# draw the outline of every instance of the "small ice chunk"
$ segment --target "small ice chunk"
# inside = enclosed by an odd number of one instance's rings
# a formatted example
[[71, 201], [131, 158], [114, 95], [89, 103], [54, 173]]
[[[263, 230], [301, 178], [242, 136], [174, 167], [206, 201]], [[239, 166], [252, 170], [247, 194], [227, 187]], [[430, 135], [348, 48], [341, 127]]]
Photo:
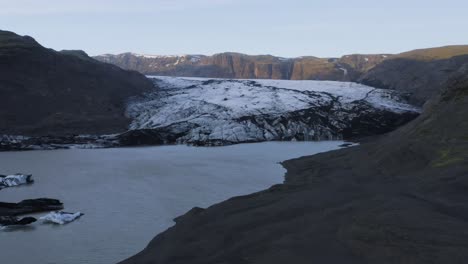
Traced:
[[72, 222], [80, 217], [85, 214], [79, 212], [75, 213], [71, 213], [60, 211], [55, 211], [57, 212], [52, 212], [46, 215], [39, 218], [42, 221], [51, 223], [63, 225]]
[[0, 175], [0, 189], [3, 187], [9, 187], [21, 185], [31, 183], [34, 181], [31, 174], [27, 175], [18, 173], [19, 174], [10, 175], [6, 176]]

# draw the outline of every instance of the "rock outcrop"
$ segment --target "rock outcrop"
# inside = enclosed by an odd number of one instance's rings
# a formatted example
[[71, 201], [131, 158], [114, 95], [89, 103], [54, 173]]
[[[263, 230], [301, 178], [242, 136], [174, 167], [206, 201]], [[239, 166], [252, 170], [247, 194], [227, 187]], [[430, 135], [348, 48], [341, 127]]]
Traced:
[[14, 216], [27, 214], [39, 212], [60, 210], [63, 209], [63, 204], [59, 200], [46, 198], [40, 198], [38, 199], [30, 199], [24, 200], [18, 203], [12, 203], [0, 202], [0, 216]]
[[37, 221], [37, 219], [33, 217], [28, 217], [20, 218], [12, 216], [0, 216], [0, 227], [13, 226], [22, 226], [27, 225], [33, 223]]
[[27, 36], [20, 36], [8, 31], [0, 31], [0, 97], [2, 101], [0, 109], [0, 134], [21, 135], [57, 135], [80, 134], [99, 134], [119, 132], [125, 131], [129, 123], [124, 114], [126, 101], [129, 97], [134, 96], [153, 88], [152, 83], [139, 73], [126, 71], [115, 66], [96, 61], [80, 51], [67, 51], [59, 52], [44, 48], [32, 38]]

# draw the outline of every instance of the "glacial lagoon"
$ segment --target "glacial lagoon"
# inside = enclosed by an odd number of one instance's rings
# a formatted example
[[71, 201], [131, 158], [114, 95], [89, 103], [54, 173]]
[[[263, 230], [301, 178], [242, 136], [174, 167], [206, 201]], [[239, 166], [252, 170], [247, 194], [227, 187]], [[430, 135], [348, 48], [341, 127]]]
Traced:
[[143, 249], [154, 236], [173, 225], [173, 219], [196, 206], [204, 208], [232, 197], [253, 193], [283, 182], [285, 169], [278, 163], [285, 160], [337, 149], [343, 141], [324, 141], [320, 142], [272, 142], [236, 145], [224, 147], [191, 147], [182, 145], [150, 147], [102, 149], [79, 149], [44, 151], [10, 152], [0, 153], [0, 174], [9, 174], [20, 172], [33, 174], [36, 183], [30, 185], [0, 190], [0, 202], [18, 202], [24, 199], [48, 197], [59, 199], [64, 203], [65, 211], [82, 211], [85, 215], [75, 222], [62, 226], [51, 225], [37, 222], [27, 227], [0, 229], [1, 263], [29, 264], [34, 263], [63, 264], [92, 264], [115, 263], [133, 255]]

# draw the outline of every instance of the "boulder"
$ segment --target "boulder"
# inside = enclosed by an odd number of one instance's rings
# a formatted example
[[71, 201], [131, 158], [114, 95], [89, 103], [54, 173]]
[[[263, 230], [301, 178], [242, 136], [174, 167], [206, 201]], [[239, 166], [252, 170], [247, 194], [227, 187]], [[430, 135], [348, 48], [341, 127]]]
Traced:
[[0, 216], [0, 226], [13, 226], [28, 225], [37, 221], [37, 219], [33, 217], [28, 217], [20, 218], [12, 216]]

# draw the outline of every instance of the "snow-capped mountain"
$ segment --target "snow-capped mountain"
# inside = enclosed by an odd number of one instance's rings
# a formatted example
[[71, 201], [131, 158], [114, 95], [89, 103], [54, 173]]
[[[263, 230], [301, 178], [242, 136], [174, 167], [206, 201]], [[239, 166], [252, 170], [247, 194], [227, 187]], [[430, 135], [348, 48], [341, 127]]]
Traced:
[[199, 145], [216, 145], [273, 140], [323, 140], [349, 138], [386, 132], [418, 115], [419, 109], [403, 102], [399, 94], [393, 91], [376, 89], [368, 86], [346, 82], [320, 81], [260, 80], [242, 80], [165, 77], [150, 77], [159, 88], [129, 103], [126, 114], [132, 119], [130, 131], [122, 137], [124, 141], [136, 135], [131, 131], [137, 131], [139, 138], [143, 136], [155, 137], [163, 143], [185, 143]]

